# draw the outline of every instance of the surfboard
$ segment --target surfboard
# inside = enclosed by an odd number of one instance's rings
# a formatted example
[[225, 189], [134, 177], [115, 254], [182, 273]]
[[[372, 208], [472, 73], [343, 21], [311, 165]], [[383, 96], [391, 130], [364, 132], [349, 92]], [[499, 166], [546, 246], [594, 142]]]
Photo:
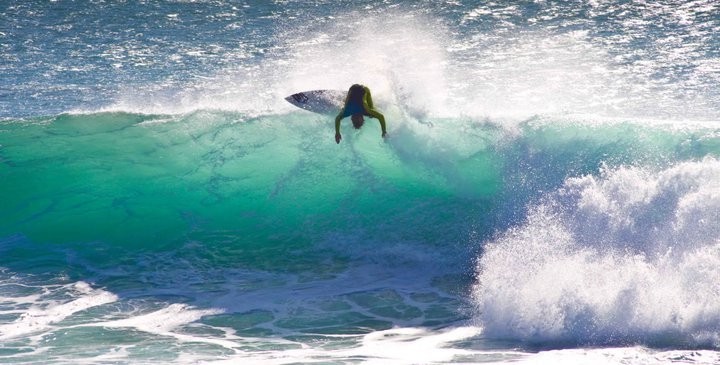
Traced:
[[343, 106], [344, 100], [347, 94], [347, 91], [339, 90], [313, 90], [292, 94], [284, 99], [299, 108], [320, 114], [337, 114]]

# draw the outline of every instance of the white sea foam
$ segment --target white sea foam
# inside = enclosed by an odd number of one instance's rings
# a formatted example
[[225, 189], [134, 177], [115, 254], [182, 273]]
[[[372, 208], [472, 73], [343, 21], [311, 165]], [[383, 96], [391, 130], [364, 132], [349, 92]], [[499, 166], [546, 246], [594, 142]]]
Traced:
[[497, 362], [502, 364], [542, 365], [546, 364], [563, 365], [609, 365], [634, 364], [659, 365], [673, 363], [685, 363], [703, 365], [717, 364], [720, 359], [717, 352], [711, 351], [667, 351], [659, 352], [640, 347], [628, 347], [626, 348], [582, 349], [572, 349], [544, 351], [507, 362]]
[[[349, 348], [322, 348], [306, 346], [282, 351], [242, 353], [225, 360], [213, 361], [208, 361], [207, 364], [234, 364], [240, 361], [249, 361], [255, 364], [313, 363], [359, 361], [364, 364], [392, 364], [397, 365], [425, 363], [447, 363], [459, 358], [476, 356], [477, 358], [497, 356], [499, 352], [490, 352], [471, 349], [463, 349], [451, 345], [457, 341], [466, 340], [478, 335], [480, 329], [476, 327], [458, 327], [439, 330], [431, 330], [420, 328], [398, 328], [382, 331], [373, 332], [363, 336], [353, 335], [346, 335], [345, 338], [357, 340], [357, 345]], [[503, 353], [508, 357], [517, 358], [523, 355], [512, 351]]]
[[103, 322], [96, 322], [85, 326], [96, 326], [110, 328], [129, 328], [153, 334], [176, 338], [179, 342], [189, 342], [206, 343], [229, 348], [237, 347], [237, 343], [220, 338], [211, 338], [180, 333], [176, 330], [180, 327], [196, 321], [204, 316], [222, 313], [224, 311], [217, 309], [204, 309], [206, 310], [195, 309], [186, 305], [176, 303], [147, 314], [130, 316], [129, 318]]
[[661, 171], [630, 167], [603, 171], [600, 177], [588, 176], [567, 179], [563, 187], [531, 210], [526, 223], [508, 231], [486, 247], [477, 264], [478, 275], [474, 295], [477, 305], [477, 317], [488, 336], [544, 343], [643, 343], [673, 345], [719, 346], [720, 342], [720, 292], [716, 289], [720, 276], [720, 230], [717, 225], [720, 208], [720, 162], [709, 158], [698, 162], [685, 162]]
[[[55, 324], [76, 313], [93, 307], [113, 302], [119, 298], [115, 295], [102, 289], [94, 288], [84, 282], [76, 282], [76, 283], [43, 289], [44, 293], [20, 297], [5, 297], [1, 299], [3, 303], [8, 304], [13, 308], [10, 312], [20, 314], [16, 320], [0, 325], [0, 340], [6, 340], [28, 335], [45, 332]], [[63, 300], [53, 299], [52, 296], [60, 293], [67, 293], [72, 296], [70, 300]], [[24, 304], [32, 304], [26, 309], [16, 309], [24, 307]]]

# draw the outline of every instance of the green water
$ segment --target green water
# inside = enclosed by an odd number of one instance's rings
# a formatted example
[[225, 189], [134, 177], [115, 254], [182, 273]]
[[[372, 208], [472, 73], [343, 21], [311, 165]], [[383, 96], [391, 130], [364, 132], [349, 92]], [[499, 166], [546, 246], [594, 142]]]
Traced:
[[[431, 245], [467, 246], [469, 233], [483, 236], [512, 219], [513, 212], [570, 176], [597, 173], [602, 166], [664, 164], [701, 157], [719, 150], [717, 139], [705, 129], [672, 130], [624, 123], [598, 125], [530, 120], [513, 132], [492, 124], [472, 124], [463, 128], [463, 137], [451, 139], [457, 120], [437, 120], [433, 125], [401, 126], [386, 142], [377, 137], [377, 125], [370, 125], [359, 132], [348, 131], [346, 143], [337, 146], [328, 134], [327, 120], [304, 113], [253, 118], [226, 112], [200, 111], [186, 115], [141, 115], [122, 113], [71, 115], [4, 122], [0, 127], [0, 190], [4, 191], [0, 215], [0, 236], [21, 235], [36, 243], [83, 245], [91, 243], [110, 248], [155, 250], [164, 247], [177, 247], [189, 241], [248, 248], [251, 252], [282, 252], [289, 248], [308, 248], [334, 234], [350, 232], [369, 241], [416, 241]], [[254, 262], [244, 255], [224, 259]]]

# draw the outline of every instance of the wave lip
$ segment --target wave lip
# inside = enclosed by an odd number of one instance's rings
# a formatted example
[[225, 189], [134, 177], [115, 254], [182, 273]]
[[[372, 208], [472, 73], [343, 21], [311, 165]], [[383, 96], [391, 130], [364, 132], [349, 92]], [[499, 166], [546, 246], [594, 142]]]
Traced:
[[530, 211], [528, 219], [524, 225], [511, 229], [489, 245], [477, 264], [477, 280], [473, 294], [478, 313], [476, 318], [483, 324], [485, 336], [514, 339], [544, 345], [616, 345], [639, 344], [654, 346], [705, 347], [716, 348], [720, 345], [720, 294], [716, 284], [720, 278], [720, 231], [716, 224], [720, 207], [720, 161], [709, 158], [698, 162], [686, 162], [661, 171], [626, 167], [604, 171], [599, 177], [589, 176], [567, 179], [563, 186]]

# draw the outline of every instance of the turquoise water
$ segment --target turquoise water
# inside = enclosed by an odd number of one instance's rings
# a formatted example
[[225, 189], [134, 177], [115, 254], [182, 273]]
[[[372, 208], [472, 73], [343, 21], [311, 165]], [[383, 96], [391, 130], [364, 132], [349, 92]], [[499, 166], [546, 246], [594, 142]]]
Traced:
[[[0, 362], [15, 363], [468, 363], [516, 361], [534, 363], [660, 363], [683, 360], [709, 364], [718, 360], [718, 259], [720, 196], [720, 110], [717, 91], [718, 6], [711, 2], [678, 3], [432, 2], [301, 3], [225, 2], [81, 3], [11, 2], [0, 7], [1, 68], [0, 119]], [[335, 144], [332, 117], [301, 111], [282, 99], [293, 92], [315, 89], [342, 89], [359, 80], [367, 84], [387, 119], [389, 137], [383, 140], [374, 119], [357, 131], [343, 123], [343, 143]]]

